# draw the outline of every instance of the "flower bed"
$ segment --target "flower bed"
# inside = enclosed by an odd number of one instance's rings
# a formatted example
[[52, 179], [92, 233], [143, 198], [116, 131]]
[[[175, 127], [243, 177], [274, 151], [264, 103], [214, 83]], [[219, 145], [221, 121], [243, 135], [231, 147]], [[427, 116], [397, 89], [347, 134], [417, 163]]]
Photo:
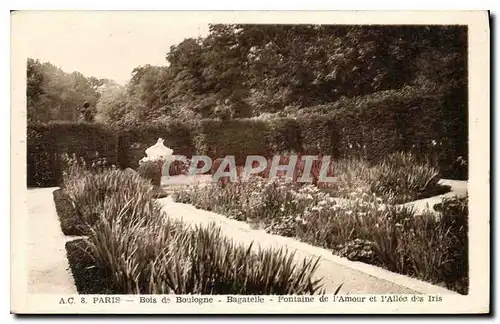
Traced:
[[[295, 183], [287, 183], [282, 179], [270, 180], [255, 176], [246, 181], [211, 184], [204, 187], [193, 186], [175, 192], [174, 197], [178, 202], [189, 203], [199, 208], [216, 212], [240, 220], [246, 221], [271, 233], [298, 238], [313, 245], [329, 248], [335, 253], [353, 260], [374, 264], [395, 272], [411, 276], [464, 293], [468, 292], [467, 224], [468, 218], [467, 199], [451, 203], [461, 205], [461, 209], [443, 207], [443, 217], [437, 219], [431, 215], [416, 215], [412, 209], [392, 205], [409, 198], [423, 182], [416, 179], [426, 178], [429, 173], [419, 165], [412, 168], [418, 170], [415, 176], [403, 177], [400, 183], [406, 184], [405, 196], [395, 196], [393, 189], [384, 189], [392, 181], [369, 183], [366, 179], [376, 179], [387, 170], [397, 176], [405, 172], [392, 170], [391, 164], [370, 167], [366, 164], [355, 164], [352, 160], [339, 163], [346, 171], [336, 174], [340, 181], [326, 192], [313, 185], [302, 185]], [[332, 197], [331, 192], [341, 197]]]
[[[106, 170], [98, 172], [67, 172], [61, 193], [74, 209], [61, 217], [65, 223], [78, 222], [79, 234], [87, 234], [86, 238], [66, 244], [68, 258], [79, 293], [146, 294], [311, 294], [321, 292], [321, 281], [312, 279], [319, 261], [310, 259], [297, 263], [293, 255], [284, 251], [271, 249], [254, 251], [249, 247], [234, 244], [215, 227], [190, 229], [180, 222], [170, 221], [161, 208], [153, 199], [154, 191], [148, 180], [141, 178], [138, 174], [119, 170]], [[56, 199], [57, 206], [62, 200]], [[72, 223], [72, 228], [78, 227]]]

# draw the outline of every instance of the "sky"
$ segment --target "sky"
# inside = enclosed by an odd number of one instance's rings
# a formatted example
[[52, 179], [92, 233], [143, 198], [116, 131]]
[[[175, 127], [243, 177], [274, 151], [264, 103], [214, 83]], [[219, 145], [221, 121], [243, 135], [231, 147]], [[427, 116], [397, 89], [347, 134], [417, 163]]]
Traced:
[[78, 71], [88, 77], [92, 76], [111, 79], [121, 84], [125, 84], [130, 79], [132, 70], [138, 66], [147, 64], [156, 65], [166, 65], [165, 57], [171, 46], [177, 44], [186, 38], [204, 36], [208, 33], [208, 22], [192, 14], [188, 16], [181, 13], [153, 12], [51, 12], [19, 12], [19, 26], [25, 47], [26, 56], [45, 62], [49, 62], [68, 72]]

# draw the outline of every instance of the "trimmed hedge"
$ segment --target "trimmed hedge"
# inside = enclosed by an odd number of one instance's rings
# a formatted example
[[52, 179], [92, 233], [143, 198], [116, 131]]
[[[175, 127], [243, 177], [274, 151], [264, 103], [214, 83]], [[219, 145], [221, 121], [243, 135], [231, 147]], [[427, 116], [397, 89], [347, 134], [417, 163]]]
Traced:
[[[297, 114], [300, 120], [314, 120], [318, 118], [331, 119], [333, 122], [331, 127], [337, 131], [339, 140], [333, 148], [338, 151], [340, 157], [361, 156], [375, 163], [381, 160], [389, 154], [399, 151], [409, 151], [423, 158], [429, 158], [438, 165], [443, 177], [458, 179], [468, 179], [467, 164], [468, 153], [467, 140], [467, 113], [465, 107], [455, 105], [457, 93], [445, 93], [428, 91], [424, 89], [406, 87], [401, 89], [384, 91], [361, 97], [342, 99], [333, 103], [306, 108], [299, 110]], [[324, 138], [313, 133], [324, 131], [319, 126], [316, 131], [313, 122], [309, 132], [300, 131], [302, 135], [307, 134], [313, 138]]]
[[468, 179], [467, 161], [468, 154], [466, 109], [462, 106], [456, 107], [457, 93], [435, 93], [413, 87], [406, 87], [401, 89], [384, 91], [361, 97], [342, 99], [334, 103], [299, 109], [294, 118], [217, 120], [213, 119], [202, 120], [195, 124], [176, 122], [149, 124], [116, 131], [104, 125], [89, 123], [59, 122], [28, 126], [28, 186], [54, 186], [59, 183], [61, 174], [60, 157], [62, 153], [74, 153], [89, 159], [97, 151], [111, 163], [117, 162], [121, 168], [138, 168], [140, 159], [145, 156], [145, 150], [156, 142], [159, 137], [163, 138], [165, 145], [173, 149], [175, 153], [189, 157], [193, 155], [208, 155], [213, 159], [234, 154], [238, 165], [243, 165], [247, 155], [261, 155], [266, 157], [288, 151], [309, 154], [323, 153], [338, 158], [358, 156], [375, 163], [392, 153], [399, 151], [409, 151], [422, 158], [429, 158], [438, 166], [443, 178]]
[[61, 229], [64, 235], [89, 235], [88, 230], [81, 220], [78, 216], [77, 212], [72, 204], [70, 199], [67, 194], [62, 189], [58, 189], [53, 192], [53, 197], [56, 210], [59, 218]]
[[267, 120], [269, 129], [267, 135], [267, 142], [269, 146], [269, 150], [274, 153], [277, 153], [289, 151], [302, 152], [301, 131], [300, 126], [297, 120], [292, 118], [276, 118], [276, 119]]
[[234, 155], [237, 165], [243, 165], [247, 155], [255, 155], [268, 156], [272, 153], [268, 145], [269, 124], [265, 121], [249, 119], [238, 119], [225, 121], [221, 120], [207, 120], [200, 121], [198, 134], [195, 137], [196, 150], [198, 155], [206, 155], [212, 158], [212, 160], [229, 155]]
[[339, 153], [340, 139], [336, 121], [329, 115], [324, 115], [320, 116], [310, 116], [307, 118], [298, 118], [301, 138], [300, 140], [303, 154], [311, 154], [315, 155], [320, 153], [334, 157], [339, 157]]
[[116, 164], [118, 152], [117, 139], [116, 133], [106, 127], [106, 126], [93, 123], [79, 122], [52, 122], [44, 124], [29, 124], [27, 128], [27, 185], [45, 187], [59, 185], [62, 178], [63, 165], [61, 158], [64, 153], [74, 154], [90, 162], [95, 156], [97, 151], [101, 157], [106, 157], [108, 164]]
[[145, 157], [145, 150], [149, 147], [155, 144], [158, 138], [164, 138], [164, 145], [172, 149], [174, 154], [183, 155], [189, 157], [195, 154], [196, 150], [193, 142], [192, 129], [194, 126], [184, 124], [180, 122], [171, 122], [169, 123], [158, 123], [142, 126], [135, 126], [129, 129], [121, 131], [119, 138], [119, 164], [121, 168], [129, 168], [137, 169], [139, 165], [139, 160]]

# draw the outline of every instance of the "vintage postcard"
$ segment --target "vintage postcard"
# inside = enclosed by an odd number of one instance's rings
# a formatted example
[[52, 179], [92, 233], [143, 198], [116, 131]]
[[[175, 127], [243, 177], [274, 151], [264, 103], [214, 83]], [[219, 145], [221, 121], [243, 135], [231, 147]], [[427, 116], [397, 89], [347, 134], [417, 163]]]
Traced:
[[490, 45], [489, 14], [485, 11], [312, 11], [308, 12], [84, 11], [14, 11], [11, 15], [12, 79], [11, 182], [11, 312], [18, 314], [87, 313], [166, 314], [484, 314], [490, 313]]

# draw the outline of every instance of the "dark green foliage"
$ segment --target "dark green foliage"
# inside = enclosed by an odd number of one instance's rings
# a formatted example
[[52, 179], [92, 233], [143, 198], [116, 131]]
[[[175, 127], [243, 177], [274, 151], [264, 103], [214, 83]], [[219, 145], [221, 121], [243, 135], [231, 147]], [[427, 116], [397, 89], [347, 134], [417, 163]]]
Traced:
[[442, 203], [434, 207], [442, 213], [442, 222], [449, 228], [450, 236], [448, 251], [450, 262], [444, 264], [441, 270], [445, 277], [447, 288], [458, 291], [463, 294], [467, 294], [469, 289], [469, 242], [468, 238], [469, 228], [469, 219], [468, 196], [458, 198], [455, 197], [444, 199]]
[[[210, 25], [207, 37], [186, 39], [170, 48], [166, 56], [169, 66], [139, 66], [132, 71], [132, 78], [125, 88], [108, 81], [85, 77], [78, 73], [65, 73], [50, 63], [43, 63], [30, 59], [27, 65], [28, 121], [44, 121], [56, 119], [77, 120], [79, 107], [86, 101], [97, 110], [96, 120], [127, 130], [120, 144], [120, 166], [136, 168], [146, 149], [160, 136], [177, 153], [187, 155], [209, 153], [217, 155], [255, 152], [254, 145], [265, 141], [266, 153], [286, 151], [322, 152], [343, 157], [362, 156], [374, 162], [395, 151], [411, 151], [419, 156], [430, 158], [438, 165], [443, 177], [464, 179], [468, 177], [467, 80], [467, 28], [463, 26], [413, 26], [301, 25]], [[291, 119], [275, 121], [264, 127], [262, 114]], [[204, 121], [201, 128], [179, 124], [215, 118], [210, 127]], [[51, 151], [37, 157], [36, 163], [52, 163]], [[253, 128], [268, 128], [266, 135], [257, 135]], [[246, 117], [259, 117], [259, 122], [247, 121]], [[171, 126], [172, 121], [177, 121], [179, 126]], [[151, 122], [159, 122], [159, 126], [151, 126]], [[245, 118], [241, 123], [231, 120]], [[231, 136], [234, 142], [226, 146]], [[323, 117], [304, 117], [318, 114]], [[191, 141], [197, 135], [196, 145]]]
[[112, 285], [112, 277], [104, 271], [98, 267], [96, 267], [89, 248], [89, 243], [84, 239], [78, 239], [70, 241], [65, 244], [68, 261], [75, 283], [76, 288], [79, 294], [113, 294]]
[[[455, 117], [450, 116], [450, 107], [445, 95], [439, 91], [430, 91], [416, 87], [408, 86], [400, 89], [384, 91], [360, 97], [342, 99], [333, 103], [306, 108], [296, 111], [298, 120], [309, 120], [310, 132], [308, 136], [312, 138], [312, 144], [319, 138], [328, 138], [327, 132], [323, 137], [314, 133], [320, 131], [321, 127], [315, 128], [318, 124], [315, 119], [332, 120], [332, 124], [324, 129], [331, 132], [338, 132], [338, 141], [331, 144], [330, 151], [333, 147], [341, 157], [363, 157], [374, 163], [380, 161], [389, 154], [400, 151], [410, 151], [419, 156], [431, 159], [434, 164], [438, 165], [443, 178], [467, 179], [467, 143], [461, 140], [467, 129], [465, 110], [459, 109], [453, 112]], [[304, 145], [308, 142], [303, 139]]]
[[195, 139], [197, 154], [210, 156], [212, 160], [229, 155], [235, 156], [237, 165], [243, 165], [248, 155], [254, 155], [269, 156], [271, 153], [267, 143], [267, 135], [269, 131], [268, 123], [264, 121], [247, 119], [240, 119], [227, 121], [215, 120], [202, 120], [200, 123], [200, 128]]
[[92, 77], [87, 77], [79, 72], [66, 73], [56, 66], [48, 62], [43, 62], [29, 58], [27, 59], [27, 119], [31, 122], [47, 122], [53, 120], [60, 120], [75, 121], [80, 118], [80, 110], [87, 101], [89, 108], [87, 116], [83, 116], [85, 121], [91, 121], [95, 112], [93, 108], [100, 97], [100, 87], [110, 82], [109, 80]]
[[115, 132], [102, 125], [82, 122], [51, 122], [44, 124], [29, 124], [27, 131], [27, 186], [58, 186], [61, 180], [63, 168], [62, 161], [63, 153], [75, 154], [88, 162], [92, 161], [97, 153], [107, 159], [108, 164], [116, 164], [117, 160], [117, 137]]
[[[290, 237], [294, 237], [314, 245], [330, 249], [335, 253], [353, 260], [377, 265], [394, 272], [444, 286], [463, 294], [468, 293], [468, 198], [450, 198], [435, 209], [440, 213], [420, 212], [410, 207], [391, 205], [388, 200], [373, 194], [371, 190], [364, 190], [362, 182], [356, 180], [358, 184], [345, 200], [340, 203], [328, 193], [311, 186], [298, 187], [291, 183], [287, 185], [283, 182], [267, 185], [265, 179], [256, 177], [248, 181], [232, 182], [226, 185], [214, 184], [203, 187], [180, 188], [173, 196], [176, 201], [193, 204], [196, 208], [208, 210], [225, 215], [230, 218], [245, 221], [270, 233]], [[338, 174], [339, 178], [356, 178], [355, 173], [366, 167], [364, 162], [356, 163], [349, 162], [348, 168], [344, 168], [349, 174]], [[418, 183], [418, 179], [401, 179], [399, 184], [408, 187]], [[410, 170], [412, 166], [408, 165], [400, 170], [391, 170], [396, 179], [406, 170]], [[379, 165], [380, 172], [389, 174], [386, 167]], [[378, 170], [365, 170], [370, 173], [377, 177]], [[412, 159], [406, 159], [406, 162], [413, 163]], [[418, 169], [420, 166], [414, 164], [413, 168]], [[397, 184], [393, 184], [392, 188], [397, 188]]]
[[139, 101], [128, 108], [139, 113], [135, 116], [142, 119], [185, 118], [215, 118], [220, 108], [227, 108], [234, 119], [257, 116], [263, 113], [278, 113], [292, 107], [300, 108], [331, 103], [345, 98], [351, 98], [389, 90], [398, 90], [407, 85], [416, 86], [426, 91], [438, 91], [451, 93], [449, 108], [458, 112], [466, 106], [467, 54], [467, 29], [463, 26], [369, 26], [343, 25], [265, 25], [247, 24], [241, 25], [219, 24], [209, 26], [209, 34], [202, 38], [189, 38], [171, 47], [167, 54], [168, 66], [141, 66], [135, 69], [128, 90], [129, 95]]
[[272, 152], [277, 153], [288, 151], [300, 152], [302, 148], [301, 147], [301, 140], [299, 123], [295, 119], [291, 118], [278, 118], [268, 120], [269, 127], [269, 131], [267, 135], [267, 142], [269, 143], [269, 147]]
[[145, 179], [150, 180], [152, 185], [156, 186], [160, 186], [161, 184], [162, 170], [162, 164], [157, 161], [148, 161], [146, 162], [142, 162], [139, 166], [138, 171], [137, 171], [139, 175]]
[[81, 221], [77, 214], [77, 212], [72, 204], [70, 199], [66, 193], [62, 189], [58, 189], [53, 192], [54, 203], [60, 222], [61, 229], [64, 235], [85, 235], [89, 233], [86, 227]]
[[338, 157], [339, 155], [338, 151], [340, 138], [338, 133], [338, 129], [335, 121], [331, 116], [325, 115], [323, 116], [309, 116], [305, 118], [298, 118], [302, 148], [305, 154], [317, 154], [321, 153], [325, 155], [329, 155], [333, 157]]

